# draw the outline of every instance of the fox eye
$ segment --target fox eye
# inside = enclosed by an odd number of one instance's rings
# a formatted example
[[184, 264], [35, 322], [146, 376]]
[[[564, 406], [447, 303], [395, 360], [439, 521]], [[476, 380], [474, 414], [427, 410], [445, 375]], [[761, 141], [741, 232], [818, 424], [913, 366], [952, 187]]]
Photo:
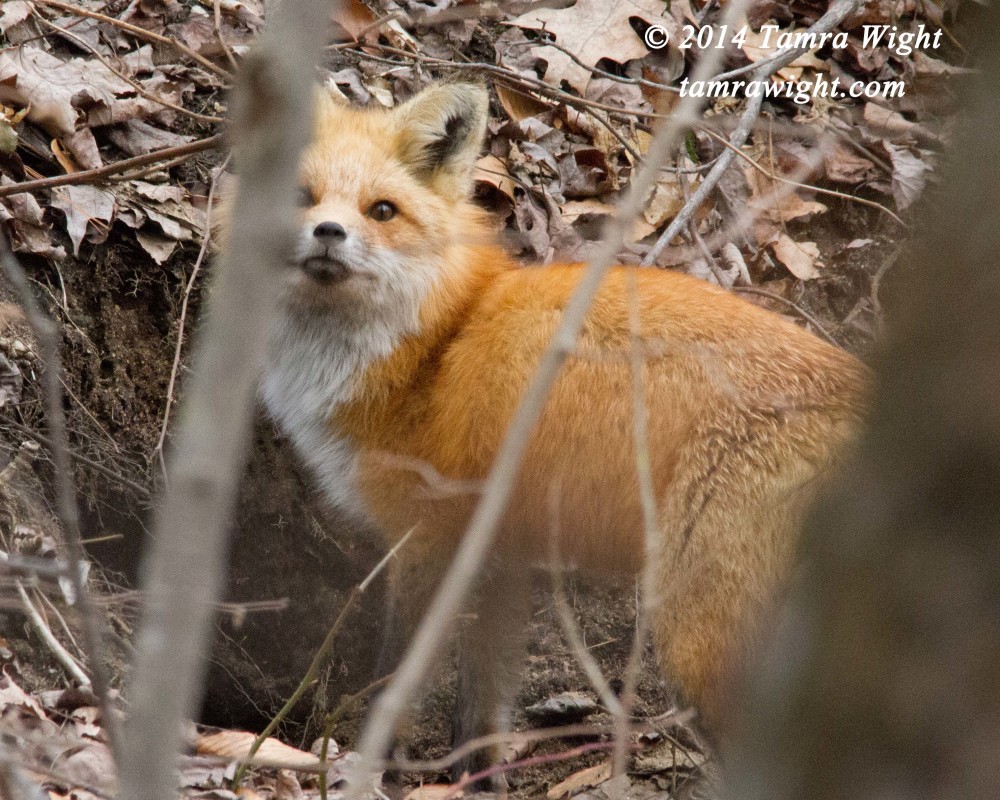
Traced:
[[301, 186], [297, 189], [296, 202], [299, 208], [307, 208], [313, 206], [315, 202], [312, 192], [307, 186]]
[[397, 209], [395, 205], [389, 201], [382, 200], [373, 204], [368, 211], [368, 216], [379, 222], [385, 222], [393, 218], [397, 213]]

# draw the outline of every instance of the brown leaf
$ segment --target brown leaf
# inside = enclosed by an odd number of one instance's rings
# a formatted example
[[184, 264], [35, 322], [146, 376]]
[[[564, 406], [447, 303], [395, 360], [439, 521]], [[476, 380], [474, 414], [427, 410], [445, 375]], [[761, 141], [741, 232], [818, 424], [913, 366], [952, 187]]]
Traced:
[[0, 673], [0, 712], [10, 706], [17, 706], [25, 708], [40, 718], [45, 719], [45, 713], [42, 707], [36, 700], [21, 689], [12, 678], [4, 673]]
[[527, 118], [534, 117], [550, 109], [552, 106], [524, 92], [515, 91], [497, 83], [494, 87], [501, 105], [509, 117], [517, 123]]
[[[665, 7], [661, 0], [621, 0], [612, 4], [602, 0], [579, 0], [570, 7], [534, 9], [515, 18], [508, 23], [525, 29], [544, 30], [553, 35], [560, 46], [572, 53], [585, 65], [594, 66], [603, 58], [622, 64], [630, 60], [644, 57], [649, 51], [630, 23], [630, 18], [637, 17], [649, 24], [658, 24], [668, 28], [673, 39], [678, 27], [671, 16], [664, 16]], [[583, 94], [591, 77], [591, 71], [573, 61], [565, 52], [550, 46], [539, 45], [535, 52], [548, 63], [544, 78], [545, 82], [558, 86], [564, 81]]]
[[405, 795], [404, 800], [443, 800], [451, 794], [457, 796], [455, 792], [455, 787], [447, 784], [426, 784], [415, 788]]
[[91, 240], [101, 242], [107, 238], [107, 232], [116, 210], [115, 196], [109, 191], [94, 186], [80, 185], [58, 187], [53, 190], [51, 205], [63, 211], [66, 219], [67, 231], [73, 244], [74, 256], [78, 256], [80, 246], [87, 232], [88, 223], [96, 220], [107, 224], [102, 231], [98, 229]]
[[783, 233], [779, 233], [777, 241], [772, 246], [774, 254], [788, 269], [791, 273], [801, 280], [809, 280], [819, 276], [818, 264], [819, 250], [818, 246], [812, 242], [796, 242]]
[[827, 179], [834, 182], [856, 185], [866, 183], [879, 177], [880, 171], [873, 162], [859, 155], [853, 150], [840, 142], [836, 142], [824, 152], [824, 166]]
[[607, 781], [611, 776], [611, 762], [609, 761], [579, 771], [572, 774], [564, 780], [552, 787], [546, 794], [547, 800], [559, 800], [564, 797], [570, 797], [583, 791], [597, 786]]
[[32, 8], [31, 4], [25, 0], [9, 0], [3, 4], [3, 10], [0, 14], [0, 33], [6, 33], [9, 28], [25, 20], [30, 16]]
[[[791, 28], [756, 32], [748, 29], [742, 48], [748, 59], [754, 63], [770, 58], [781, 49], [778, 45], [778, 37], [784, 33], [790, 33], [805, 32], [804, 28], [799, 29]], [[819, 70], [827, 70], [826, 64], [815, 56], [815, 49], [802, 54], [789, 64], [776, 72], [772, 79], [777, 81], [784, 80], [800, 80], [803, 69], [807, 67]]]
[[505, 164], [498, 157], [491, 155], [486, 155], [478, 160], [475, 165], [474, 176], [474, 181], [487, 184], [497, 191], [509, 198], [510, 202], [514, 203], [514, 189], [515, 185]]
[[[212, 734], [199, 734], [196, 739], [195, 746], [198, 755], [213, 755], [236, 760], [245, 760], [256, 737], [253, 733], [241, 731], [220, 731]], [[284, 769], [302, 769], [315, 770], [319, 764], [316, 756], [285, 744], [273, 738], [268, 738], [263, 743], [254, 756], [253, 763], [263, 763], [269, 766]]]
[[784, 222], [825, 212], [828, 207], [816, 201], [803, 199], [796, 192], [780, 195], [784, 190], [779, 182], [773, 180], [756, 169], [748, 165], [743, 168], [752, 194], [748, 205], [757, 211], [760, 217], [775, 222]]
[[925, 159], [918, 156], [909, 148], [886, 141], [883, 145], [889, 154], [893, 166], [892, 185], [892, 193], [899, 210], [904, 210], [912, 205], [918, 199], [926, 185], [930, 168]]
[[[667, 172], [662, 173], [643, 212], [644, 220], [655, 229], [676, 215], [684, 205], [685, 199], [683, 190], [675, 174]], [[689, 191], [693, 191], [697, 187], [697, 182], [691, 186]]]

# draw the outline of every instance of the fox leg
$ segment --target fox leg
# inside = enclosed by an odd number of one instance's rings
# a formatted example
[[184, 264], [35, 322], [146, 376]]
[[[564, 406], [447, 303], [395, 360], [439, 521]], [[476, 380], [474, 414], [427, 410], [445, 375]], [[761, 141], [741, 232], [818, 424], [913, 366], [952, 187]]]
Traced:
[[[385, 627], [375, 673], [376, 680], [388, 676], [397, 669], [425, 614], [450, 563], [451, 549], [435, 547], [436, 542], [426, 542], [414, 537], [401, 548], [389, 565], [389, 587], [386, 603]], [[397, 723], [392, 742], [384, 756], [390, 757], [405, 737], [405, 733], [421, 703], [423, 697], [415, 697], [408, 711]], [[386, 778], [393, 780], [395, 772], [389, 771]]]
[[[458, 747], [474, 739], [509, 729], [509, 707], [516, 697], [524, 657], [526, 630], [531, 608], [531, 580], [526, 567], [505, 566], [490, 569], [479, 583], [468, 613], [460, 624], [458, 644], [458, 676], [456, 706], [454, 711], [452, 746]], [[462, 757], [452, 768], [452, 777], [456, 780], [466, 773], [475, 774], [499, 762], [504, 750], [502, 744], [478, 749]], [[484, 788], [507, 786], [502, 774], [497, 779], [480, 782]]]

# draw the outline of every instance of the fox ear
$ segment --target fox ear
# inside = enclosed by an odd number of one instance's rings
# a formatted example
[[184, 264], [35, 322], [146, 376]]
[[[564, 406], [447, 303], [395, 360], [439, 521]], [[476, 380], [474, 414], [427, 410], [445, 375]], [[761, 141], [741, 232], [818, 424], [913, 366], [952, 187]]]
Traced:
[[472, 168], [482, 146], [488, 115], [488, 96], [484, 86], [468, 83], [443, 83], [430, 86], [393, 111], [397, 121], [397, 145], [400, 158], [422, 178], [444, 191], [456, 191], [464, 196], [470, 188]]

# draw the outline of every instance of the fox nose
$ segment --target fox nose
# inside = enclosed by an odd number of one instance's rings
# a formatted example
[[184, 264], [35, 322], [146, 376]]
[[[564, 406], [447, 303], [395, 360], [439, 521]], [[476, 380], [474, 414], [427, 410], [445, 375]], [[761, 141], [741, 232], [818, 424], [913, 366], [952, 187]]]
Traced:
[[316, 239], [324, 240], [330, 243], [334, 243], [344, 240], [347, 235], [345, 228], [339, 223], [331, 221], [325, 221], [316, 225], [313, 234]]

